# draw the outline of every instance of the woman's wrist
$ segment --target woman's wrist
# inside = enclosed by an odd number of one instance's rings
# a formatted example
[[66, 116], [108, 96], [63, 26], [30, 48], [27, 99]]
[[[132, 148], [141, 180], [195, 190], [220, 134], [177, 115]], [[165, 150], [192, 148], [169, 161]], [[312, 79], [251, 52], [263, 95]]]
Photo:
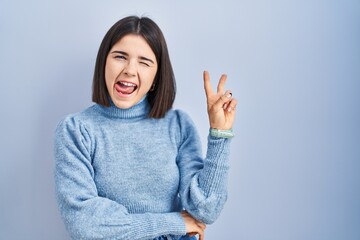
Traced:
[[214, 128], [210, 128], [209, 131], [210, 136], [212, 136], [218, 138], [232, 138], [236, 135], [234, 134], [232, 129], [225, 130], [221, 130]]

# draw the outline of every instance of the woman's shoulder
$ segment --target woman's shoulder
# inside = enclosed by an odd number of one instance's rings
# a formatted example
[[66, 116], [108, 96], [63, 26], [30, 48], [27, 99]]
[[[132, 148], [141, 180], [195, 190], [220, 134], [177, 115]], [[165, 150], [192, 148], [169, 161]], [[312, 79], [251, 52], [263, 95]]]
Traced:
[[183, 110], [179, 109], [172, 109], [167, 113], [166, 117], [168, 117], [171, 131], [174, 131], [178, 137], [178, 140], [180, 143], [184, 141], [190, 137], [197, 141], [198, 141], [198, 134], [196, 126], [194, 122], [188, 113]]
[[93, 123], [96, 122], [98, 117], [98, 113], [96, 111], [96, 104], [86, 108], [81, 111], [74, 113], [68, 114], [62, 117], [58, 123], [57, 128], [68, 127], [72, 126], [73, 127], [77, 127], [89, 125], [95, 124]]
[[166, 115], [166, 118], [171, 119], [173, 119], [180, 122], [192, 122], [191, 118], [189, 114], [183, 110], [179, 109], [172, 109], [168, 111]]
[[166, 117], [171, 124], [171, 126], [178, 126], [179, 130], [182, 131], [184, 130], [187, 131], [190, 129], [194, 129], [195, 128], [195, 124], [189, 114], [183, 110], [179, 109], [173, 109], [169, 110], [166, 116]]

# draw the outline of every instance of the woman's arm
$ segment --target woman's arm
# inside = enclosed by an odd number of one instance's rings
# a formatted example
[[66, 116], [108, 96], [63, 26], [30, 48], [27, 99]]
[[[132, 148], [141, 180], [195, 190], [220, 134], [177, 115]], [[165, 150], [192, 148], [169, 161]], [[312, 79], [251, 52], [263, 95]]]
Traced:
[[122, 205], [116, 202], [106, 198], [98, 196], [97, 188], [94, 181], [95, 170], [92, 166], [91, 157], [91, 139], [85, 127], [73, 117], [68, 117], [58, 125], [56, 132], [55, 145], [55, 182], [57, 198], [62, 217], [70, 234], [73, 239], [151, 239], [161, 235], [171, 234], [178, 235], [182, 235], [186, 234], [185, 225], [181, 213], [173, 213], [153, 214], [149, 213], [139, 214], [129, 214], [126, 208]]
[[[219, 215], [224, 205], [227, 198], [227, 179], [229, 167], [229, 161], [230, 143], [231, 139], [227, 138], [215, 137], [209, 134], [206, 157], [203, 161], [202, 157], [200, 141], [196, 130], [193, 123], [184, 113], [182, 118], [180, 118], [181, 134], [181, 143], [177, 160], [180, 171], [181, 178], [180, 187], [180, 195], [184, 208], [195, 218], [207, 224], [213, 223]], [[231, 130], [235, 115], [236, 100], [232, 98], [229, 90], [224, 93], [224, 86], [226, 79], [225, 74], [221, 77], [216, 94], [212, 92], [208, 73], [204, 71], [204, 83], [207, 99], [210, 127], [220, 130]]]

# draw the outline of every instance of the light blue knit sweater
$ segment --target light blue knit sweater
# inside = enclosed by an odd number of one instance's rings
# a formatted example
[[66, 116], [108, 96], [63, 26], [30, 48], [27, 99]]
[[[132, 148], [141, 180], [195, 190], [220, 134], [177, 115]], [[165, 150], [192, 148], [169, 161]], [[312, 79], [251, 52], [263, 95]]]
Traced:
[[170, 110], [163, 119], [148, 119], [149, 106], [146, 99], [129, 109], [120, 109], [115, 106], [107, 107], [96, 104], [79, 113], [67, 116], [57, 125], [55, 140], [55, 177], [56, 193], [61, 214], [68, 231], [73, 239], [151, 239], [163, 235], [170, 235], [174, 240], [186, 234], [184, 222], [180, 214], [181, 210], [185, 209], [195, 218], [207, 224], [213, 223], [219, 215], [227, 198], [226, 183], [229, 166], [229, 139], [209, 137], [206, 158], [202, 157], [200, 141], [193, 123], [184, 112], [177, 110]]

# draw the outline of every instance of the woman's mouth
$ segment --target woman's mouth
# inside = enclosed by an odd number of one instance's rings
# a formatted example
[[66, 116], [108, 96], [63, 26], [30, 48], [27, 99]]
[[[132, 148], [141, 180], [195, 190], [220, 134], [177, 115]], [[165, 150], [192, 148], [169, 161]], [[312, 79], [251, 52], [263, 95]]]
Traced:
[[115, 88], [117, 92], [122, 94], [123, 95], [129, 95], [133, 93], [137, 88], [137, 85], [133, 83], [125, 81], [119, 81], [115, 83]]

